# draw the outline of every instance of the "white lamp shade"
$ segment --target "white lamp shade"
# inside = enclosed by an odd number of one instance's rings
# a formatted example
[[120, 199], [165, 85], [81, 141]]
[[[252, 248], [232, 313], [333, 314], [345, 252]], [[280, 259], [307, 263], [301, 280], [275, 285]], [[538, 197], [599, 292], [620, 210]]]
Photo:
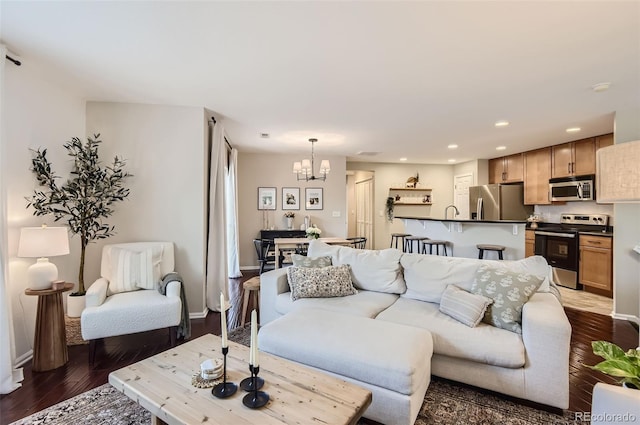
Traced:
[[330, 170], [330, 162], [327, 160], [322, 160], [321, 162], [320, 169], [320, 173], [325, 174], [327, 174]]
[[640, 140], [636, 141], [621, 143], [599, 149], [596, 154], [597, 168], [596, 191], [597, 203], [640, 202]]
[[302, 170], [301, 162], [297, 161], [299, 162], [294, 162], [293, 167], [293, 172], [297, 174], [301, 172]]
[[51, 257], [69, 254], [69, 240], [67, 228], [63, 227], [51, 227], [43, 226], [41, 227], [30, 227], [22, 228], [19, 242], [18, 253], [18, 257], [30, 257], [34, 258], [43, 257]]
[[311, 169], [311, 163], [309, 159], [303, 159], [302, 162], [302, 169], [305, 171], [310, 171]]
[[69, 253], [69, 241], [67, 228], [63, 227], [51, 227], [44, 226], [40, 227], [32, 227], [22, 228], [20, 238], [18, 252], [18, 257], [38, 257], [37, 262], [29, 267], [27, 271], [27, 283], [29, 288], [33, 290], [41, 290], [51, 288], [53, 281], [57, 280], [58, 276], [58, 271], [56, 265], [49, 262], [47, 257], [65, 255]]

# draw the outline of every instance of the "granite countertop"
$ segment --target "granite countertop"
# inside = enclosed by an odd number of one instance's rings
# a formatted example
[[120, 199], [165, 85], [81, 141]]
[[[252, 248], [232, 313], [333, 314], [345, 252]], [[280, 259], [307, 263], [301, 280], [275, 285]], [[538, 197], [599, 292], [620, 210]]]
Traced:
[[528, 220], [483, 220], [461, 219], [448, 219], [425, 217], [403, 216], [394, 216], [394, 218], [401, 219], [421, 220], [434, 221], [444, 222], [467, 223], [475, 223], [480, 224], [484, 223], [511, 224], [526, 224]]

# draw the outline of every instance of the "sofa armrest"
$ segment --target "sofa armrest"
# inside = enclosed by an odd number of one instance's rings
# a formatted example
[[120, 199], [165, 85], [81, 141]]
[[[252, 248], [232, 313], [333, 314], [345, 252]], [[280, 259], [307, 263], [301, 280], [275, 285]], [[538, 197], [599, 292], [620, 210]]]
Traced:
[[87, 289], [85, 299], [85, 307], [92, 307], [99, 306], [103, 304], [107, 296], [108, 280], [104, 278], [99, 278]]
[[182, 285], [180, 281], [176, 280], [169, 282], [166, 287], [166, 294], [164, 294], [168, 297], [180, 297], [181, 285]]
[[286, 268], [282, 268], [263, 273], [260, 277], [260, 324], [264, 325], [271, 321], [272, 321], [281, 316], [276, 310], [276, 302], [278, 295], [288, 292], [290, 292], [290, 289], [287, 278]]
[[[569, 362], [571, 331], [571, 326], [560, 302], [552, 293], [535, 293], [528, 302], [524, 305], [522, 315], [522, 336], [525, 347], [525, 382], [527, 397], [536, 399], [544, 403], [566, 409], [569, 405]], [[548, 391], [551, 387], [555, 391]]]

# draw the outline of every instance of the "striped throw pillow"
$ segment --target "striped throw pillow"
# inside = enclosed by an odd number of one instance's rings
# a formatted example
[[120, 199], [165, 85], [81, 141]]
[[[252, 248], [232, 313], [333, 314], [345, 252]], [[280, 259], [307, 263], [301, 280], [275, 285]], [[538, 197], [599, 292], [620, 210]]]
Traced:
[[475, 327], [483, 318], [487, 308], [493, 303], [493, 300], [482, 295], [474, 294], [468, 292], [450, 283], [443, 293], [439, 309], [443, 313], [453, 318], [470, 327]]

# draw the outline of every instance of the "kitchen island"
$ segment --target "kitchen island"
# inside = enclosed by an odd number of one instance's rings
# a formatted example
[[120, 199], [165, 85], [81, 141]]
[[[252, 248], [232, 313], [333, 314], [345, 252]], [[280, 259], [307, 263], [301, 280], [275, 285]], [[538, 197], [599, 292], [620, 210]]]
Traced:
[[[405, 232], [415, 236], [425, 236], [431, 239], [447, 241], [449, 254], [457, 257], [478, 258], [477, 244], [505, 245], [504, 260], [517, 260], [525, 257], [525, 230], [527, 222], [523, 220], [464, 220], [400, 216], [394, 218], [404, 222]], [[485, 252], [485, 259], [497, 259], [497, 252]]]

